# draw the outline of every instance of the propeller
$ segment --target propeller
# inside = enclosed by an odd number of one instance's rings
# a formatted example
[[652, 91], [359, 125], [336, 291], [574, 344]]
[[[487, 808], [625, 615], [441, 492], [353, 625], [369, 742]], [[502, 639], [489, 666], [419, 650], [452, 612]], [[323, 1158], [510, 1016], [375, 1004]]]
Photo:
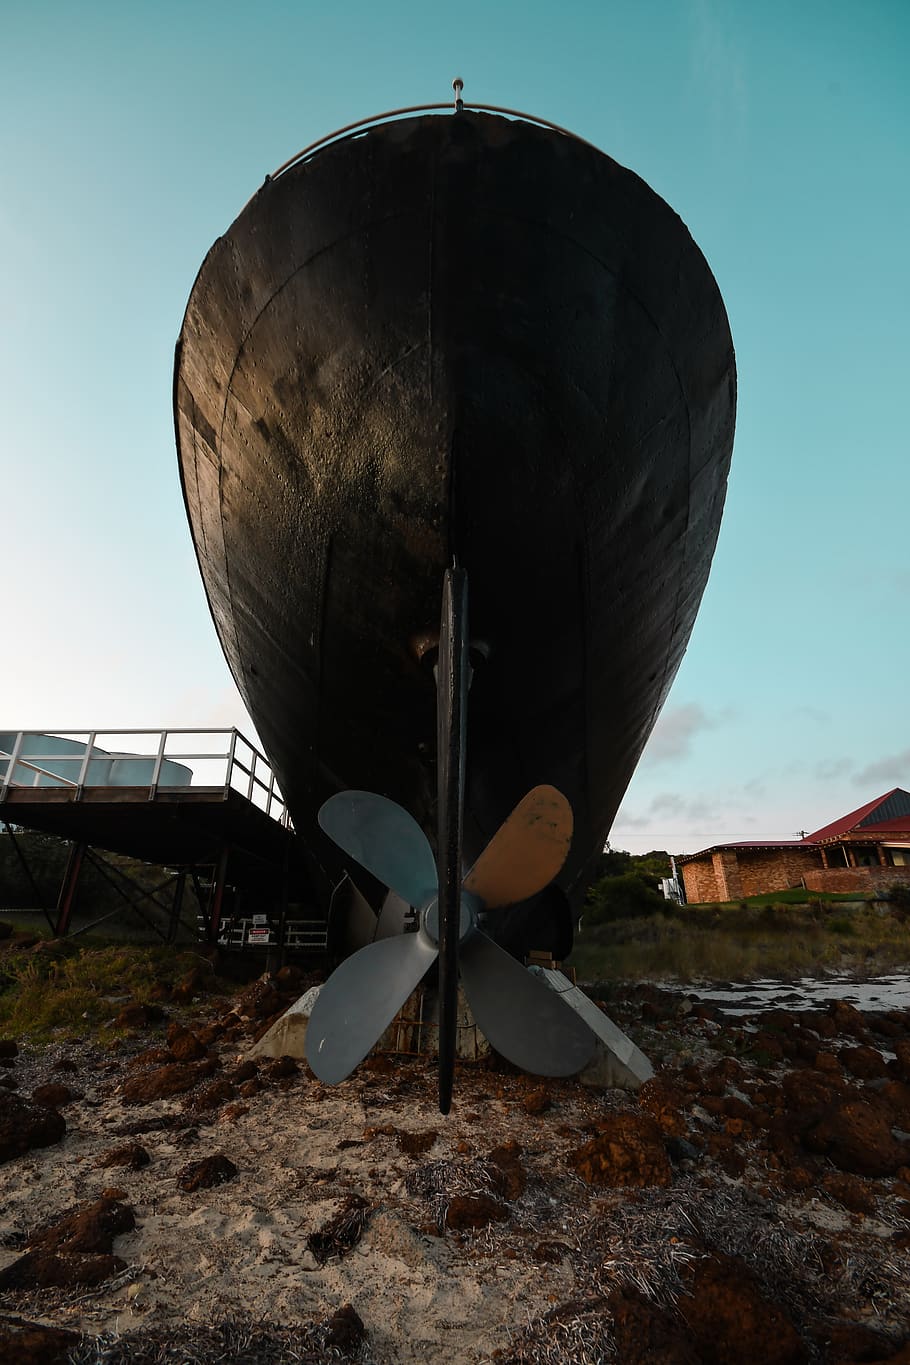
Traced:
[[[500, 1053], [528, 1072], [553, 1076], [573, 1074], [589, 1060], [595, 1043], [593, 1033], [565, 1001], [490, 938], [482, 928], [490, 912], [525, 899], [543, 889], [561, 869], [571, 843], [572, 817], [568, 802], [554, 787], [540, 786], [526, 794], [467, 874], [454, 904], [455, 965], [478, 1027]], [[369, 1052], [440, 954], [442, 935], [437, 863], [425, 834], [410, 814], [395, 802], [374, 793], [348, 790], [329, 799], [318, 814], [321, 828], [350, 856], [420, 914], [417, 931], [374, 940], [343, 962], [321, 990], [308, 1024], [306, 1046], [308, 1064], [320, 1079], [332, 1085], [344, 1079]]]

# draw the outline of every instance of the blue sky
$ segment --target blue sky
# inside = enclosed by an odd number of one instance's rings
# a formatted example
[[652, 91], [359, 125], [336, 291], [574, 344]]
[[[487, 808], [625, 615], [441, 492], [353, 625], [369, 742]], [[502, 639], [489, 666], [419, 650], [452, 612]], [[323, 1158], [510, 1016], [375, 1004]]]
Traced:
[[363, 4], [120, 3], [6, 2], [0, 56], [0, 509], [5, 563], [0, 728], [247, 724], [209, 619], [179, 496], [170, 404], [173, 348], [192, 281], [206, 251], [269, 172], [306, 143], [353, 119], [405, 104], [448, 99], [453, 75], [465, 78], [465, 98], [527, 109], [571, 128], [643, 176], [683, 217], [715, 272], [729, 312], [739, 366], [739, 419], [727, 510], [708, 589], [684, 664], [610, 837], [617, 847], [690, 851], [727, 838], [788, 837], [819, 825], [896, 785], [910, 786], [910, 732], [907, 728], [910, 466], [907, 431], [910, 195], [910, 7], [904, 1], [646, 0], [642, 3]]

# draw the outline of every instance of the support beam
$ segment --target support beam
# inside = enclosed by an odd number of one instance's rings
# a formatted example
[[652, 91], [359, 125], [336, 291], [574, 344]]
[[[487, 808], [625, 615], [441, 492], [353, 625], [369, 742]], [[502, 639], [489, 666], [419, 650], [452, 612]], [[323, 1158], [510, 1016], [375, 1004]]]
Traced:
[[79, 878], [86, 850], [86, 843], [74, 842], [71, 848], [57, 903], [57, 920], [54, 932], [56, 937], [66, 936], [78, 889]]
[[215, 876], [212, 888], [210, 904], [208, 932], [209, 942], [216, 944], [220, 928], [229, 857], [229, 846], [226, 842], [222, 848], [215, 871]]

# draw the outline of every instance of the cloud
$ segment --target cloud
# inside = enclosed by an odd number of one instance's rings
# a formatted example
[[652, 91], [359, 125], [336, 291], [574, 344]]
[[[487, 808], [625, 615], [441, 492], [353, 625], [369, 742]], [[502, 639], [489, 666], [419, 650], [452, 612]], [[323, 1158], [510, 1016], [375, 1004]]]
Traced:
[[846, 775], [854, 766], [853, 760], [843, 757], [836, 759], [828, 759], [822, 760], [815, 764], [812, 771], [815, 777], [822, 781], [831, 781]]
[[879, 784], [889, 784], [893, 785], [910, 784], [910, 748], [871, 764], [854, 774], [853, 780], [856, 785]]
[[648, 742], [642, 760], [643, 765], [651, 766], [684, 758], [689, 754], [693, 740], [699, 733], [712, 728], [717, 724], [697, 702], [667, 709], [659, 718]]

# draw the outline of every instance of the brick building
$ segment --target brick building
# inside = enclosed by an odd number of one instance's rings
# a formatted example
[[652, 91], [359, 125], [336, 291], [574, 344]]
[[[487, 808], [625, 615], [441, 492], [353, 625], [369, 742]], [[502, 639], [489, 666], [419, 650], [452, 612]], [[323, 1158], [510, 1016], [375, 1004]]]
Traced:
[[740, 842], [716, 845], [695, 854], [677, 859], [688, 902], [731, 901], [799, 886], [818, 891], [873, 891], [898, 881], [910, 881], [910, 792], [897, 788], [799, 840]]

